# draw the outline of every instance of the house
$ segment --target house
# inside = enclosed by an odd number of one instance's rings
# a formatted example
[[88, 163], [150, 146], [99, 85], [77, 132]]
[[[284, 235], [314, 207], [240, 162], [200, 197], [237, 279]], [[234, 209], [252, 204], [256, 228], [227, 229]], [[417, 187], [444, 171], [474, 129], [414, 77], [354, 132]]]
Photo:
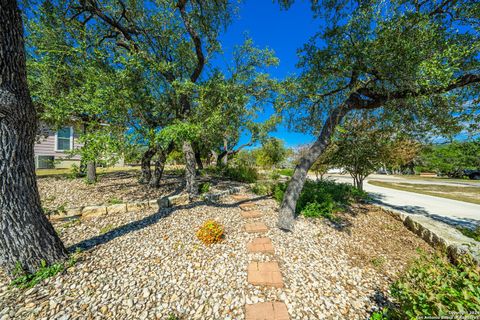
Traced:
[[78, 141], [80, 128], [75, 126], [65, 126], [55, 130], [41, 125], [41, 133], [37, 139], [34, 146], [35, 162], [36, 169], [61, 168], [69, 168], [74, 164], [79, 165], [81, 157], [77, 154], [72, 154], [71, 151], [82, 146], [82, 144]]
[[[44, 123], [40, 123], [36, 141], [34, 146], [35, 164], [36, 169], [69, 168], [73, 165], [80, 166], [81, 157], [78, 153], [72, 152], [75, 148], [80, 148], [84, 145], [78, 140], [83, 130], [83, 126], [76, 124], [70, 124], [55, 130]], [[114, 167], [124, 167], [124, 161], [123, 157], [117, 157], [117, 154], [113, 153], [111, 155], [115, 161]], [[107, 160], [105, 157], [103, 160]]]

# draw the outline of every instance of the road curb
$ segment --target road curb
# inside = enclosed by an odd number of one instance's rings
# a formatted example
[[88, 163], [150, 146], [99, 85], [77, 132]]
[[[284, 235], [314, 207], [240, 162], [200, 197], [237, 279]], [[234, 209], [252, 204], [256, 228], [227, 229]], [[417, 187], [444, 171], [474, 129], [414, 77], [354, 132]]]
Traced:
[[385, 212], [402, 221], [405, 227], [417, 235], [433, 247], [445, 251], [450, 259], [455, 262], [458, 262], [461, 256], [468, 255], [480, 266], [480, 242], [465, 236], [459, 231], [450, 225], [437, 221], [425, 216], [406, 214], [402, 212], [381, 206], [377, 205]]

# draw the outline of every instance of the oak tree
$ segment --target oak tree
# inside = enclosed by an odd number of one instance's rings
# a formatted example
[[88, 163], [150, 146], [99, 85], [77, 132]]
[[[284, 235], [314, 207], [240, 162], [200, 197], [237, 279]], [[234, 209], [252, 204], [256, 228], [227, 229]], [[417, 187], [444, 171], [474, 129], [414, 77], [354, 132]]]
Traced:
[[[379, 113], [396, 114], [400, 121], [437, 118], [441, 115], [446, 115], [444, 119], [455, 119], [454, 115], [466, 112], [465, 102], [477, 99], [480, 77], [478, 72], [480, 39], [478, 26], [479, 20], [479, 3], [474, 1], [413, 1], [347, 1], [312, 1], [312, 8], [316, 16], [322, 19], [322, 29], [302, 48], [299, 65], [303, 70], [300, 76], [285, 83], [284, 103], [278, 105], [282, 112], [288, 113], [299, 130], [315, 134], [317, 138], [296, 168], [286, 191], [280, 209], [278, 225], [281, 229], [292, 230], [294, 226], [295, 208], [309, 169], [328, 146], [336, 128], [348, 113], [358, 110], [375, 110]], [[294, 1], [281, 1], [287, 8]], [[471, 107], [478, 110], [478, 105]]]

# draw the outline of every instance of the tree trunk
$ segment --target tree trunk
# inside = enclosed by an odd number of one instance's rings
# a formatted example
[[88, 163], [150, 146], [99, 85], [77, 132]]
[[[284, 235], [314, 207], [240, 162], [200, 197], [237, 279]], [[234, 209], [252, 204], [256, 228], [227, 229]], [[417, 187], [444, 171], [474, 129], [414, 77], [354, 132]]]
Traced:
[[309, 149], [309, 152], [302, 156], [298, 164], [295, 169], [284, 196], [279, 212], [279, 216], [277, 224], [278, 227], [286, 231], [292, 231], [294, 226], [296, 204], [304, 185], [308, 171], [316, 160], [320, 157], [330, 142], [336, 126], [340, 123], [343, 118], [348, 111], [348, 108], [340, 107], [335, 109], [327, 119], [318, 138]]
[[184, 141], [182, 147], [185, 159], [185, 170], [186, 190], [191, 200], [198, 196], [198, 187], [196, 181], [196, 166], [195, 155], [190, 141]]
[[227, 151], [223, 151], [217, 155], [216, 165], [219, 167], [226, 165], [227, 165], [227, 161], [226, 159], [227, 155]]
[[218, 161], [217, 163], [218, 159], [217, 161], [218, 156], [217, 152], [213, 150], [211, 150], [211, 158], [214, 159], [215, 159], [215, 165], [218, 165]]
[[357, 184], [357, 188], [358, 190], [363, 191], [363, 184], [364, 180], [363, 178], [359, 178]]
[[[87, 175], [87, 164], [81, 157], [80, 161], [79, 174], [79, 176], [83, 176], [82, 177]], [[87, 126], [86, 121], [83, 121], [83, 135], [86, 135], [87, 131]], [[85, 143], [84, 148], [86, 145]]]
[[87, 183], [92, 184], [90, 183], [95, 183], [97, 179], [96, 170], [96, 162], [94, 161], [89, 161], [86, 166], [87, 175], [86, 177]]
[[224, 139], [224, 149], [225, 153], [223, 154], [222, 152], [223, 156], [222, 163], [223, 166], [227, 166], [228, 164], [228, 155], [229, 157], [228, 143], [226, 139]]
[[15, 271], [20, 267], [23, 271], [33, 273], [43, 262], [49, 265], [61, 260], [67, 256], [67, 252], [49, 221], [43, 212], [36, 182], [33, 149], [37, 125], [36, 113], [31, 100], [27, 84], [22, 20], [20, 11], [15, 0], [0, 0], [0, 231], [0, 264], [8, 274], [13, 276]]
[[162, 178], [166, 160], [166, 157], [163, 152], [161, 152], [158, 157], [155, 161], [155, 166], [153, 176], [150, 182], [150, 186], [154, 188], [159, 188], [161, 179]]
[[141, 161], [141, 177], [139, 182], [142, 184], [147, 184], [150, 182], [152, 174], [151, 173], [151, 161], [157, 150], [153, 147], [149, 147], [145, 153], [143, 155]]
[[167, 157], [172, 152], [174, 148], [174, 144], [172, 142], [167, 148], [166, 150], [159, 150], [159, 154], [158, 157], [155, 162], [155, 166], [154, 171], [153, 178], [151, 179], [150, 186], [155, 188], [159, 188], [160, 186], [160, 182], [162, 178]]
[[210, 151], [207, 153], [207, 155], [205, 163], [207, 167], [211, 165], [211, 161], [212, 155]]
[[198, 149], [195, 149], [195, 159], [197, 166], [199, 170], [203, 170], [204, 169], [203, 164], [201, 159], [201, 155]]
[[352, 175], [353, 179], [353, 181], [354, 187], [358, 189], [358, 182], [359, 184], [358, 179], [355, 175]]

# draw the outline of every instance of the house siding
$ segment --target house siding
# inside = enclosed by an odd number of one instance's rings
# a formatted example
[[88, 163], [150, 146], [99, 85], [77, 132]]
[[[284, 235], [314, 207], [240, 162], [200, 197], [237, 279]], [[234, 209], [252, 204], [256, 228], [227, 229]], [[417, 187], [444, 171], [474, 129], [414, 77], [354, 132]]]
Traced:
[[[41, 137], [34, 145], [34, 152], [35, 156], [54, 156], [56, 161], [61, 159], [78, 161], [81, 159], [80, 155], [76, 155], [72, 156], [67, 152], [56, 151], [56, 145], [55, 147], [56, 140], [55, 135], [56, 131], [51, 130], [47, 130], [46, 135]], [[75, 127], [73, 129], [73, 148], [78, 148], [83, 145], [78, 141], [79, 136]]]

